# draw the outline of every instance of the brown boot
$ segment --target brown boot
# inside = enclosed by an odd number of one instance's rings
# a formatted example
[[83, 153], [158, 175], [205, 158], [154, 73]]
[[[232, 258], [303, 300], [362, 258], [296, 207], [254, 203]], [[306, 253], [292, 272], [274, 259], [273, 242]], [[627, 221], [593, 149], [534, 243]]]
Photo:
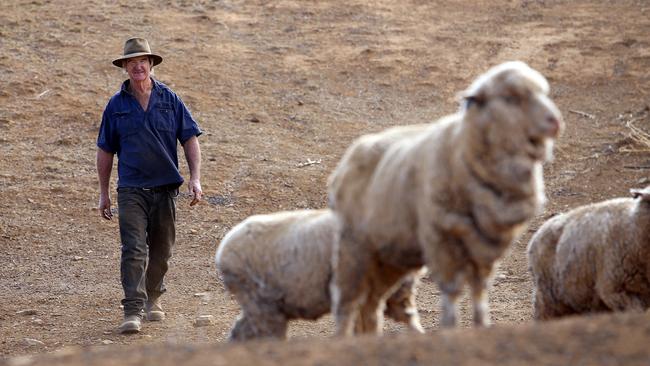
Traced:
[[119, 327], [118, 332], [122, 334], [131, 334], [138, 333], [141, 328], [141, 317], [137, 315], [128, 315], [130, 316], [125, 316], [123, 321]]
[[165, 318], [165, 313], [164, 313], [160, 303], [160, 298], [154, 300], [145, 302], [145, 307], [146, 319], [149, 321], [163, 321]]

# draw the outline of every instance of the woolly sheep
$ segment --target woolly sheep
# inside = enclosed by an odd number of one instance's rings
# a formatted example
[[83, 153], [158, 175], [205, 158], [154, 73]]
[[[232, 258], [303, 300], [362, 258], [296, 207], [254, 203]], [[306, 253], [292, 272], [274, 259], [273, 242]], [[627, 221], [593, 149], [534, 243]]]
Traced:
[[604, 311], [645, 310], [650, 306], [650, 231], [650, 186], [642, 190], [632, 190], [633, 198], [619, 198], [583, 206], [552, 218], [545, 222], [533, 236], [528, 247], [528, 258], [534, 284], [534, 318], [542, 320], [573, 314]]
[[[333, 312], [337, 325], [337, 334], [351, 334], [360, 309], [366, 309], [366, 314], [403, 275], [426, 264], [442, 295], [442, 325], [451, 326], [456, 324], [456, 301], [466, 280], [470, 284], [474, 305], [474, 322], [478, 325], [488, 325], [487, 285], [495, 262], [526, 227], [530, 219], [541, 211], [545, 199], [542, 176], [542, 163], [551, 157], [553, 141], [563, 129], [562, 115], [548, 96], [548, 83], [543, 76], [522, 62], [515, 61], [496, 66], [480, 77], [462, 94], [464, 104], [462, 110], [426, 127], [406, 127], [402, 134], [399, 127], [370, 137], [363, 137], [348, 149], [328, 181], [329, 204], [341, 221], [341, 230], [333, 255], [334, 276], [331, 285]], [[386, 140], [383, 151], [368, 155], [368, 140], [375, 142]], [[381, 324], [381, 311], [375, 311], [376, 319], [367, 320], [377, 326]]]
[[[230, 230], [220, 243], [215, 259], [217, 267], [225, 286], [236, 298], [242, 309], [242, 313], [231, 330], [230, 340], [237, 341], [266, 337], [285, 338], [289, 319], [316, 319], [329, 312], [331, 305], [328, 286], [332, 272], [330, 259], [334, 240], [336, 239], [338, 221], [329, 209], [290, 211], [251, 216]], [[415, 303], [415, 289], [417, 278], [412, 276], [406, 278], [394, 295], [387, 302], [386, 312], [388, 316], [405, 323], [413, 330], [423, 333]], [[357, 323], [357, 331], [363, 332], [363, 316]]]

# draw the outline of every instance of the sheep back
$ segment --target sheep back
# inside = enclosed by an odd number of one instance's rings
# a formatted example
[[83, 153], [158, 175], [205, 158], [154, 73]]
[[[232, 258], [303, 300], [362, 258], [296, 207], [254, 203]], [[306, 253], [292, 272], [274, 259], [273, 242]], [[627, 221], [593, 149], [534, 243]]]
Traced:
[[339, 163], [328, 179], [328, 203], [331, 209], [335, 209], [337, 213], [345, 214], [347, 220], [351, 220], [360, 217], [365, 208], [357, 203], [363, 202], [360, 198], [365, 192], [379, 161], [381, 160], [385, 152], [396, 142], [404, 138], [416, 136], [425, 132], [429, 125], [424, 123], [414, 125], [397, 126], [377, 133], [364, 135], [357, 139], [347, 150]]
[[650, 204], [645, 195], [638, 198], [619, 198], [583, 206], [552, 218], [545, 222], [530, 240], [527, 250], [529, 265], [535, 287], [534, 298], [535, 318], [544, 319], [575, 313], [615, 310], [638, 307], [646, 309], [650, 304], [650, 271], [648, 267], [650, 260], [650, 233], [645, 229], [650, 219]]
[[216, 255], [216, 264], [227, 288], [235, 295], [240, 292], [256, 293], [255, 303], [274, 303], [278, 310], [286, 315], [288, 319], [297, 318], [315, 319], [328, 312], [330, 308], [328, 285], [331, 274], [330, 256], [332, 244], [335, 240], [337, 220], [329, 210], [303, 210], [251, 216], [233, 228], [222, 240]]

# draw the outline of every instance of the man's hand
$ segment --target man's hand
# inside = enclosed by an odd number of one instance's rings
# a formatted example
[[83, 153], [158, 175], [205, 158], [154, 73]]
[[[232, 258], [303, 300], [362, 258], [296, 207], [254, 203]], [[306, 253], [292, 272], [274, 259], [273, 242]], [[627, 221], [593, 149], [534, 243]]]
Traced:
[[195, 205], [201, 200], [202, 196], [202, 190], [200, 182], [198, 179], [190, 179], [189, 183], [188, 184], [188, 190], [190, 194], [193, 198], [190, 204], [190, 206], [194, 206]]
[[104, 195], [100, 194], [98, 208], [100, 216], [101, 217], [108, 220], [112, 220], [113, 216], [111, 209], [111, 200], [109, 195]]
[[191, 201], [190, 206], [196, 205], [201, 199], [202, 195], [202, 191], [200, 183], [201, 169], [201, 153], [198, 138], [195, 135], [186, 141], [183, 145], [184, 152], [187, 160], [190, 173], [190, 179], [188, 185], [189, 194], [193, 196], [193, 200]]

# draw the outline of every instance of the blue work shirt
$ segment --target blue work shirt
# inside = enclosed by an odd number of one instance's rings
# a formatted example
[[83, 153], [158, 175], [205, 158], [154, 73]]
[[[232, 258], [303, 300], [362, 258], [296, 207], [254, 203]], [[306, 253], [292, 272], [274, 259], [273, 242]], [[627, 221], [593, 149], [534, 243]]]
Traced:
[[181, 185], [183, 180], [178, 167], [177, 140], [183, 144], [191, 137], [198, 136], [202, 133], [189, 111], [179, 97], [164, 84], [152, 78], [153, 83], [147, 111], [143, 109], [137, 100], [128, 90], [130, 80], [126, 80], [122, 85], [121, 90], [111, 97], [104, 111], [96, 145], [107, 153], [115, 153], [118, 157], [118, 188], [125, 187], [148, 188], [166, 185]]

